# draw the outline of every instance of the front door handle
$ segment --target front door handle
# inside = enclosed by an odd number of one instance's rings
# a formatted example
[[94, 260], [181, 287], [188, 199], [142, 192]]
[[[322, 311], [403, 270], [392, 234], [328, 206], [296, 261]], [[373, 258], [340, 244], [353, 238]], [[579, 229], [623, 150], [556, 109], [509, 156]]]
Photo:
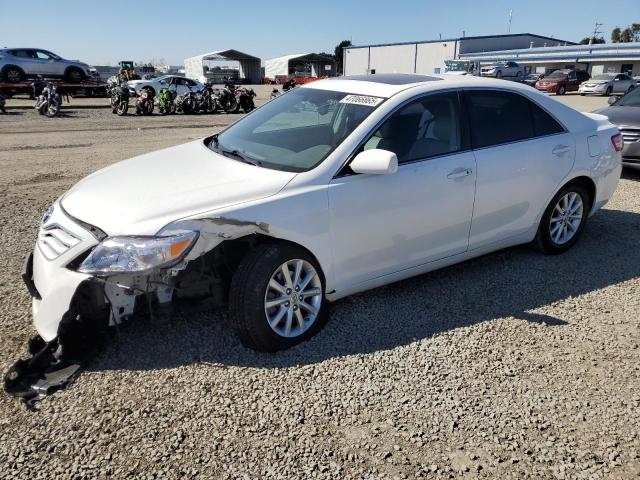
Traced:
[[454, 170], [447, 175], [447, 179], [454, 179], [466, 177], [472, 174], [473, 170], [471, 168], [467, 168], [461, 167], [463, 168], [458, 168]]
[[561, 155], [570, 151], [570, 147], [566, 145], [558, 145], [552, 150], [552, 154], [555, 155]]

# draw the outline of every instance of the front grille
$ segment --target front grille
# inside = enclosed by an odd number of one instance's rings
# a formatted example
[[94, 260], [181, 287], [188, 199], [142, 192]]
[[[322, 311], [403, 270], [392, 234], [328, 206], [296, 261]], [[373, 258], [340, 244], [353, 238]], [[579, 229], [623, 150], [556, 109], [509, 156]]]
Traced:
[[640, 140], [640, 128], [621, 128], [620, 131], [623, 137], [625, 143], [634, 143]]
[[57, 224], [52, 224], [40, 230], [38, 238], [38, 246], [44, 257], [49, 260], [53, 260], [66, 252], [75, 246], [80, 242], [80, 239]]

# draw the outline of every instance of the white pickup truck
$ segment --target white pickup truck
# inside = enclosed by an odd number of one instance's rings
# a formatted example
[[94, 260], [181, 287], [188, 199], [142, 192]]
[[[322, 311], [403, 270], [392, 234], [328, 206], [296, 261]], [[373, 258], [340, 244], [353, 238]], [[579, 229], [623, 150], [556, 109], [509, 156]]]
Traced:
[[520, 66], [515, 62], [511, 61], [505, 61], [503, 62], [499, 62], [490, 65], [482, 66], [480, 70], [480, 75], [485, 76], [498, 78], [509, 77], [513, 77], [517, 80], [523, 79], [525, 72], [524, 67]]

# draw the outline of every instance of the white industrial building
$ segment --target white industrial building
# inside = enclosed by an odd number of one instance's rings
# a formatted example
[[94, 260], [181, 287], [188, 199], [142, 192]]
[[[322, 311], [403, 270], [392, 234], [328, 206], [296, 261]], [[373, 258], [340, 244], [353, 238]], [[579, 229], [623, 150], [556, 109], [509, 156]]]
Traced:
[[372, 74], [377, 73], [408, 73], [431, 74], [445, 73], [445, 60], [454, 60], [466, 54], [552, 46], [575, 45], [571, 42], [528, 33], [501, 35], [464, 37], [424, 41], [346, 47], [344, 53], [344, 75]]
[[584, 70], [593, 75], [612, 72], [617, 72], [631, 73], [636, 76], [640, 75], [640, 43], [615, 43], [613, 44], [577, 45], [565, 46], [549, 46], [541, 48], [532, 48], [486, 52], [464, 53], [459, 55], [459, 59], [477, 62], [484, 64], [504, 60], [514, 61], [524, 66], [531, 72], [544, 73], [558, 69], [567, 68]]
[[245, 83], [258, 84], [262, 82], [261, 62], [260, 58], [231, 49], [211, 52], [199, 55], [185, 59], [185, 75], [190, 78], [196, 79], [203, 82], [208, 80], [209, 67], [207, 69], [205, 64], [210, 61], [217, 62], [226, 62], [233, 61], [239, 64], [237, 80]]
[[302, 72], [297, 73], [306, 72], [306, 76], [315, 77], [321, 77], [326, 76], [331, 77], [336, 75], [336, 63], [334, 58], [325, 55], [313, 53], [307, 53], [303, 54], [293, 54], [271, 59], [265, 60], [265, 78], [276, 79], [279, 77], [284, 77], [293, 76], [296, 72], [298, 67], [303, 67]]

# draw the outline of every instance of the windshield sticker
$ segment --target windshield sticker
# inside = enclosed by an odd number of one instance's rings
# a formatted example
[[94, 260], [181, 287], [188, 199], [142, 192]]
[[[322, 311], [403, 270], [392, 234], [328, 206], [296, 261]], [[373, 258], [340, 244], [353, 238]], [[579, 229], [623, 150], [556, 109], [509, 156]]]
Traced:
[[384, 99], [379, 97], [360, 95], [348, 95], [341, 100], [340, 99], [340, 103], [347, 104], [353, 104], [374, 107], [378, 106]]

